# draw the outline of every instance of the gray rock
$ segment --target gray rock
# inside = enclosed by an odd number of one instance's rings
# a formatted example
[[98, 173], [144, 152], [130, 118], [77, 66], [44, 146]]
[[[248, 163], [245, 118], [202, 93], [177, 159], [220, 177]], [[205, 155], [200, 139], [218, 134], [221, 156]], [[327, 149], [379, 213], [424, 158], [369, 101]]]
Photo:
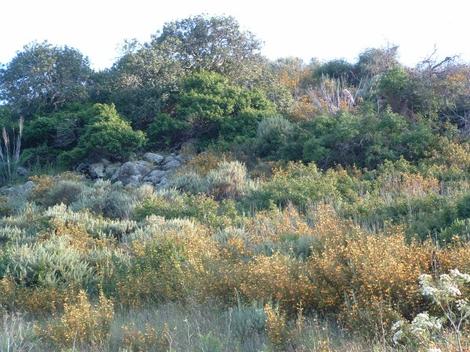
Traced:
[[160, 182], [155, 185], [158, 188], [164, 188], [168, 186], [169, 182], [167, 178], [166, 177], [162, 177], [160, 181]]
[[83, 174], [88, 174], [89, 166], [89, 164], [85, 163], [81, 163], [75, 168], [75, 172], [76, 171]]
[[158, 169], [154, 169], [156, 170], [151, 171], [148, 175], [144, 177], [143, 181], [145, 182], [149, 182], [155, 185], [159, 183], [163, 177], [167, 174], [167, 171], [162, 170]]
[[142, 175], [133, 175], [128, 178], [127, 183], [129, 185], [134, 185], [136, 186], [140, 184], [142, 180]]
[[123, 164], [119, 163], [112, 163], [105, 166], [105, 174], [106, 178], [111, 178], [121, 166]]
[[91, 178], [93, 179], [104, 178], [105, 176], [105, 165], [101, 162], [97, 162], [99, 163], [94, 163], [89, 165], [88, 169], [88, 173]]
[[166, 158], [160, 154], [148, 152], [143, 155], [145, 160], [156, 164], [159, 164]]
[[181, 161], [180, 161], [174, 157], [169, 156], [171, 157], [165, 157], [165, 161], [163, 165], [163, 169], [166, 170], [174, 169], [180, 166], [181, 166]]
[[111, 180], [116, 181], [121, 181], [125, 185], [130, 183], [135, 184], [139, 183], [143, 178], [145, 176], [152, 170], [152, 164], [142, 160], [137, 161], [130, 161], [123, 164], [120, 168], [116, 170], [111, 179]]
[[100, 160], [102, 161], [101, 162], [105, 167], [105, 168], [113, 163], [110, 162], [110, 161], [104, 158]]
[[25, 198], [29, 196], [35, 187], [37, 185], [32, 181], [27, 181], [26, 183], [19, 185], [11, 187], [5, 189], [5, 193], [10, 197]]

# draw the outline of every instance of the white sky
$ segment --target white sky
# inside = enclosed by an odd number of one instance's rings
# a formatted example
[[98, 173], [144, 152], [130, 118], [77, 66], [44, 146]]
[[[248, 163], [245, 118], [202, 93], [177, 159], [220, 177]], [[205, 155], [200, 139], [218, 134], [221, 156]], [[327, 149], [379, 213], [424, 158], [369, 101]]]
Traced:
[[90, 59], [93, 67], [98, 69], [110, 66], [118, 55], [118, 48], [124, 39], [136, 38], [144, 42], [166, 22], [202, 13], [233, 16], [237, 18], [243, 29], [248, 29], [264, 42], [263, 54], [271, 58], [297, 56], [307, 60], [314, 57], [324, 60], [338, 58], [354, 60], [364, 48], [385, 46], [389, 43], [400, 45], [400, 60], [407, 65], [413, 65], [437, 48], [439, 58], [459, 53], [464, 61], [470, 62], [470, 0], [356, 0], [352, 1], [344, 0], [237, 0], [79, 0], [0, 0], [0, 63], [6, 63], [26, 44], [34, 40], [41, 41], [46, 39], [53, 44], [68, 45], [77, 48]]

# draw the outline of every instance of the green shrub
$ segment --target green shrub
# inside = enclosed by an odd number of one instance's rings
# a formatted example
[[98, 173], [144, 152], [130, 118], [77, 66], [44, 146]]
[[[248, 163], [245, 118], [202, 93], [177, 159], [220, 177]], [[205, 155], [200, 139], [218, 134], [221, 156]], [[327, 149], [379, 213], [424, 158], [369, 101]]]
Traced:
[[19, 285], [32, 288], [37, 286], [44, 287], [64, 288], [69, 287], [87, 287], [91, 282], [93, 278], [93, 272], [89, 265], [84, 261], [84, 256], [75, 248], [71, 247], [67, 236], [61, 236], [59, 237], [52, 237], [45, 241], [32, 244], [18, 245], [11, 247], [4, 253], [6, 265], [2, 276], [7, 276], [14, 280]]
[[39, 203], [45, 206], [50, 206], [62, 203], [66, 205], [69, 205], [78, 199], [80, 195], [84, 188], [83, 184], [79, 182], [71, 180], [60, 180], [39, 199], [38, 198]]
[[187, 122], [176, 119], [165, 113], [161, 113], [156, 116], [153, 122], [150, 123], [147, 129], [148, 141], [149, 146], [156, 149], [165, 148], [180, 144], [182, 142], [186, 139], [190, 126]]
[[85, 129], [78, 142], [77, 146], [73, 149], [60, 155], [61, 162], [67, 165], [77, 162], [84, 158], [90, 158], [94, 159], [107, 158], [111, 160], [125, 160], [129, 158], [132, 153], [143, 147], [146, 142], [146, 138], [142, 131], [134, 131], [128, 122], [118, 115], [114, 105], [96, 104], [94, 107], [95, 111], [95, 115]]
[[459, 239], [463, 241], [470, 241], [470, 218], [465, 219], [456, 219], [447, 227], [443, 229], [439, 235], [439, 238], [445, 239], [450, 242], [456, 239]]
[[135, 209], [134, 216], [137, 220], [142, 220], [151, 215], [161, 216], [167, 219], [188, 218], [194, 218], [204, 223], [211, 223], [216, 221], [218, 205], [214, 199], [204, 195], [195, 195], [179, 194], [175, 194], [157, 194], [145, 200]]
[[208, 193], [217, 199], [228, 198], [238, 198], [247, 192], [249, 188], [249, 183], [247, 177], [247, 173], [245, 165], [237, 161], [230, 162], [224, 161], [219, 164], [217, 168], [209, 172], [206, 178], [207, 182]]
[[108, 181], [98, 180], [83, 191], [75, 202], [71, 204], [70, 209], [76, 211], [89, 210], [96, 214], [102, 215], [108, 218], [115, 219], [126, 219], [130, 217], [135, 207], [136, 200], [137, 200], [130, 190], [120, 188], [119, 186], [113, 185]]
[[251, 183], [247, 176], [247, 171], [245, 165], [237, 161], [221, 161], [215, 169], [211, 169], [206, 176], [202, 176], [192, 171], [175, 177], [172, 181], [172, 185], [178, 189], [195, 194], [204, 193], [218, 200], [228, 198], [238, 198], [246, 193], [251, 187]]
[[402, 67], [395, 67], [383, 73], [378, 83], [378, 91], [385, 99], [394, 112], [399, 113], [406, 113], [407, 105], [408, 102], [411, 98], [412, 90], [410, 77], [407, 71]]
[[136, 246], [134, 259], [131, 264], [120, 276], [117, 280], [124, 280], [120, 286], [120, 293], [123, 297], [123, 302], [127, 299], [129, 304], [138, 304], [140, 305], [151, 302], [155, 303], [175, 300], [184, 298], [187, 293], [186, 287], [184, 285], [184, 270], [185, 259], [182, 246], [176, 243], [170, 238], [158, 238], [146, 242], [145, 244]]
[[340, 199], [340, 193], [336, 186], [337, 180], [331, 173], [327, 175], [323, 175], [313, 162], [307, 166], [299, 163], [290, 163], [287, 168], [276, 171], [272, 179], [259, 185], [256, 189], [252, 190], [244, 200], [245, 204], [256, 209], [264, 209], [269, 208], [273, 204], [281, 206], [286, 206], [289, 202], [303, 209], [313, 204], [320, 201], [336, 199]]
[[470, 195], [467, 195], [460, 199], [457, 205], [458, 216], [461, 218], [470, 218]]
[[195, 194], [207, 192], [207, 183], [205, 178], [201, 176], [197, 173], [192, 171], [177, 175], [171, 181], [171, 186], [176, 188], [176, 189]]
[[199, 145], [203, 147], [220, 139], [220, 143], [239, 143], [248, 139], [254, 137], [257, 124], [262, 117], [274, 115], [275, 111], [274, 105], [266, 98], [265, 94], [258, 90], [244, 88], [235, 84], [221, 74], [214, 72], [201, 71], [193, 73], [185, 78], [181, 83], [179, 93], [170, 99], [166, 110], [173, 112], [169, 114], [160, 114], [156, 116], [155, 120], [149, 127], [148, 132], [153, 145], [166, 147], [176, 145], [193, 138], [197, 140]]
[[354, 115], [347, 113], [343, 113], [336, 117], [328, 116], [321, 116], [303, 126], [303, 133], [292, 138], [303, 141], [303, 149], [302, 158], [306, 161], [313, 161], [322, 167], [330, 167], [336, 165], [356, 165], [369, 168], [375, 168], [386, 160], [397, 160], [402, 156], [409, 161], [418, 161], [429, 156], [436, 141], [436, 137], [432, 130], [430, 123], [423, 121], [412, 122], [404, 117], [388, 110], [379, 115], [372, 112], [365, 112], [360, 115]]
[[23, 158], [24, 162], [31, 164], [38, 162], [42, 163], [47, 162], [55, 162], [58, 155], [64, 151], [68, 151], [76, 147], [80, 137], [84, 133], [84, 128], [93, 118], [97, 114], [96, 110], [92, 105], [86, 104], [72, 104], [62, 108], [61, 110], [50, 114], [37, 116], [32, 117], [25, 125], [23, 146], [25, 147], [25, 155]]
[[281, 157], [281, 149], [289, 143], [293, 135], [293, 125], [285, 118], [279, 116], [275, 117], [262, 119], [258, 125], [255, 143], [257, 153], [262, 157], [270, 157], [277, 158]]
[[324, 76], [335, 79], [342, 79], [346, 83], [350, 84], [357, 83], [357, 78], [355, 74], [355, 69], [354, 65], [342, 59], [338, 59], [336, 60], [332, 60], [324, 63], [314, 70], [313, 75], [316, 80], [320, 79]]

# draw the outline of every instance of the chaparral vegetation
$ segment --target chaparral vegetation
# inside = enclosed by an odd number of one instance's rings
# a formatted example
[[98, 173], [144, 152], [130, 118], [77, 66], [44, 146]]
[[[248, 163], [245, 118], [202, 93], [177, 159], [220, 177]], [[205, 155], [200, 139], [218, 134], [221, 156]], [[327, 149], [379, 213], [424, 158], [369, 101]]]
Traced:
[[76, 49], [43, 42], [28, 44], [0, 69], [0, 121], [2, 129], [0, 159], [0, 351], [470, 351], [470, 65], [453, 56], [440, 59], [433, 55], [412, 68], [398, 62], [398, 47], [371, 48], [359, 54], [355, 63], [342, 60], [304, 62], [291, 56], [273, 61], [261, 55], [261, 42], [250, 32], [242, 31], [234, 18], [199, 16], [167, 23], [147, 42], [128, 42], [112, 68], [94, 72], [85, 56]]

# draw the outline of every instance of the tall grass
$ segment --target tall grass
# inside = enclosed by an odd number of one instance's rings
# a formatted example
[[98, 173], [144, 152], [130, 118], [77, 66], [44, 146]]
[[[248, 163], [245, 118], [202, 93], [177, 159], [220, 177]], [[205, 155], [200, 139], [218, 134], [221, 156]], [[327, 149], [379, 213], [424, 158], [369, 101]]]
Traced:
[[8, 182], [12, 180], [17, 174], [17, 168], [19, 163], [21, 150], [21, 143], [23, 131], [24, 122], [23, 117], [20, 117], [18, 125], [18, 132], [16, 133], [14, 128], [10, 135], [5, 127], [2, 128], [2, 143], [0, 143], [0, 171], [3, 182]]

